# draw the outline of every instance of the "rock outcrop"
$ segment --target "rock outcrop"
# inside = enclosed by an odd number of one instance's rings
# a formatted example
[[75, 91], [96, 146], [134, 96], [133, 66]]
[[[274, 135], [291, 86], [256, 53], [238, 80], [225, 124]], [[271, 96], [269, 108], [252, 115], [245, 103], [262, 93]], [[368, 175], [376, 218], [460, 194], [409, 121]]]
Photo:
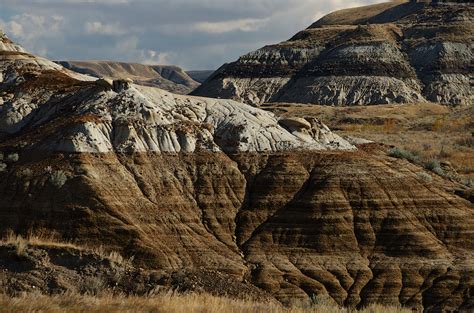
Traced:
[[474, 5], [467, 3], [419, 3], [396, 1], [389, 3], [339, 11], [328, 15], [287, 41], [260, 49], [242, 57], [235, 62], [223, 66], [195, 91], [195, 95], [234, 99], [255, 105], [267, 102], [291, 102], [336, 105], [354, 105], [400, 103], [417, 103], [421, 101], [431, 101], [450, 105], [471, 104], [474, 99], [472, 88], [469, 81], [473, 74], [472, 64], [473, 54]]
[[175, 95], [156, 88], [134, 85], [130, 79], [87, 81], [76, 80], [68, 75], [68, 71], [54, 63], [24, 54], [20, 62], [16, 54], [5, 56], [0, 66], [0, 70], [5, 80], [1, 87], [3, 105], [0, 111], [0, 139], [16, 138], [26, 129], [36, 129], [49, 122], [51, 132], [45, 137], [24, 144], [27, 149], [73, 153], [80, 152], [99, 153], [114, 152], [194, 152], [200, 150], [234, 152], [275, 152], [289, 150], [322, 150], [333, 149], [350, 150], [355, 148], [345, 140], [332, 133], [323, 125], [317, 122], [312, 124], [311, 134], [303, 136], [299, 133], [290, 132], [279, 124], [276, 115], [230, 100], [216, 100]]
[[180, 68], [176, 66], [160, 65], [148, 65], [133, 63], [106, 61], [58, 61], [57, 63], [72, 71], [98, 78], [119, 79], [130, 78], [137, 84], [146, 86], [155, 87], [179, 94], [188, 94], [200, 85], [184, 71]]
[[[340, 305], [359, 307], [375, 301], [431, 311], [454, 310], [468, 311], [473, 309], [474, 267], [474, 209], [471, 202], [454, 195], [456, 184], [437, 176], [429, 182], [421, 178], [422, 169], [405, 161], [388, 157], [377, 145], [355, 148], [315, 119], [286, 117], [279, 120], [272, 114], [239, 102], [176, 95], [155, 88], [139, 86], [126, 81], [86, 81], [71, 77], [62, 67], [33, 57], [15, 54], [14, 58], [5, 57], [0, 60], [0, 73], [7, 78], [0, 86], [0, 185], [0, 233], [52, 232], [63, 239], [84, 246], [103, 247], [134, 259], [136, 266], [165, 272], [218, 272], [236, 280], [236, 286], [248, 281], [285, 303], [325, 296]], [[11, 270], [0, 261], [0, 277], [30, 277], [35, 269], [20, 269], [28, 274], [4, 273]], [[62, 271], [48, 256], [47, 250], [41, 266]], [[69, 277], [86, 277], [77, 267], [70, 267]]]

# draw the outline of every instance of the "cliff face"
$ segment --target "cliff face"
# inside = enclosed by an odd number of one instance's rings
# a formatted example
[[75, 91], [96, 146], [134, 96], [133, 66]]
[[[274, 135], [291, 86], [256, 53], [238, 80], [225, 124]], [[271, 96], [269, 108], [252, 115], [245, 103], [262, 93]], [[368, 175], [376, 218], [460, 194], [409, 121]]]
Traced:
[[474, 7], [470, 4], [448, 4], [406, 3], [401, 1], [335, 12], [325, 17], [287, 41], [272, 46], [268, 46], [242, 57], [238, 61], [225, 65], [196, 90], [193, 94], [240, 100], [256, 106], [265, 102], [291, 102], [336, 105], [352, 105], [398, 103], [414, 103], [426, 100], [451, 105], [472, 104], [473, 96], [469, 81], [472, 70], [473, 47], [472, 43]]
[[327, 297], [340, 305], [355, 307], [373, 302], [394, 303], [430, 310], [471, 310], [474, 304], [471, 292], [474, 285], [473, 242], [474, 213], [472, 204], [454, 194], [455, 184], [438, 176], [426, 181], [423, 169], [401, 160], [390, 158], [376, 146], [358, 149], [314, 119], [293, 118], [277, 119], [273, 114], [233, 101], [180, 96], [153, 88], [137, 86], [127, 81], [85, 81], [57, 65], [22, 52], [4, 52], [0, 61], [0, 71], [4, 79], [0, 87], [0, 235], [12, 230], [18, 233], [32, 231], [56, 233], [63, 238], [88, 246], [102, 246], [134, 258], [138, 266], [170, 272], [182, 269], [222, 272], [240, 282], [251, 282], [285, 303], [300, 299], [308, 301], [313, 296]]
[[176, 66], [152, 65], [148, 65], [132, 63], [105, 61], [59, 61], [57, 63], [73, 71], [99, 78], [120, 79], [128, 78], [141, 85], [155, 87], [179, 94], [187, 94], [199, 86], [199, 83], [193, 79], [185, 72], [180, 68]]

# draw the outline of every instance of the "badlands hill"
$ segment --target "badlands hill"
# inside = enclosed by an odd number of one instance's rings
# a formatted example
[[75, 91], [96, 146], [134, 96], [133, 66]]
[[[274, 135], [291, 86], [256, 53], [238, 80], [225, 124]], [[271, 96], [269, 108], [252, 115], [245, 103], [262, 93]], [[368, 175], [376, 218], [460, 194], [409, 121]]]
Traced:
[[89, 75], [98, 78], [121, 79], [127, 78], [131, 79], [137, 84], [146, 86], [157, 87], [178, 94], [187, 94], [199, 86], [199, 83], [192, 78], [180, 68], [176, 66], [154, 65], [146, 65], [134, 63], [130, 63], [106, 61], [59, 61], [58, 63], [64, 67], [76, 72]]
[[[474, 286], [474, 210], [472, 203], [454, 194], [460, 186], [401, 159], [387, 157], [385, 146], [374, 144], [355, 146], [332, 132], [316, 119], [288, 116], [281, 120], [271, 113], [234, 101], [177, 95], [155, 88], [136, 85], [126, 80], [116, 80], [112, 84], [105, 80], [91, 81], [56, 64], [29, 54], [5, 36], [0, 37], [0, 234], [52, 233], [61, 240], [74, 243], [74, 247], [15, 248], [10, 244], [2, 245], [0, 252], [0, 291], [14, 295], [26, 291], [61, 293], [70, 290], [84, 291], [78, 286], [91, 276], [106, 280], [119, 291], [141, 294], [178, 283], [185, 290], [201, 287], [216, 293], [231, 289], [233, 294], [261, 292], [262, 297], [270, 296], [286, 304], [323, 297], [341, 306], [361, 307], [374, 302], [435, 311], [450, 310], [469, 311], [474, 308], [472, 293]], [[94, 247], [117, 252], [130, 261], [137, 270], [109, 266], [109, 262], [94, 254], [83, 253], [76, 246]], [[126, 290], [131, 274], [140, 290]], [[129, 274], [115, 276], [113, 268]]]
[[255, 105], [271, 102], [307, 103], [329, 105], [352, 105], [433, 102], [450, 105], [471, 104], [474, 99], [470, 78], [473, 74], [474, 5], [465, 1], [442, 3], [394, 1], [387, 3], [339, 11], [326, 16], [287, 41], [260, 49], [243, 56], [233, 63], [225, 64], [194, 92], [195, 95], [234, 99]]

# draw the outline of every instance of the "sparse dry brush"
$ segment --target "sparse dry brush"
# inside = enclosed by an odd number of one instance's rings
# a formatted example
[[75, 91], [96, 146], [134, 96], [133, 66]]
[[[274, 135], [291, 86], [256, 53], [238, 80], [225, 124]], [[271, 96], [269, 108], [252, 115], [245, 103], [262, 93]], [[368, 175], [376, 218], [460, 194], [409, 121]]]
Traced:
[[[194, 312], [219, 313], [223, 312], [246, 313], [268, 312], [281, 313], [335, 313], [354, 312], [347, 309], [342, 309], [333, 305], [319, 304], [304, 308], [286, 308], [276, 303], [237, 300], [204, 294], [185, 294], [170, 293], [152, 297], [130, 297], [124, 296], [120, 297], [106, 296], [98, 297], [70, 294], [55, 296], [45, 296], [37, 294], [31, 294], [16, 298], [11, 298], [4, 296], [0, 296], [0, 306], [5, 313], [22, 312], [33, 312], [56, 313], [69, 312], [73, 313], [86, 312], [90, 313], [135, 312], [165, 312], [169, 313], [180, 312]], [[378, 305], [372, 305], [359, 312], [366, 313], [410, 313], [410, 310], [397, 307], [390, 307]]]
[[16, 234], [12, 231], [8, 231], [5, 237], [0, 241], [0, 245], [11, 245], [15, 247], [17, 255], [21, 256], [25, 255], [28, 247], [66, 248], [82, 251], [89, 251], [109, 261], [113, 264], [118, 264], [124, 266], [132, 266], [134, 257], [126, 258], [116, 251], [111, 251], [106, 249], [102, 246], [96, 247], [90, 247], [80, 246], [72, 242], [61, 239], [58, 235], [53, 232], [41, 231], [31, 231], [25, 236]]
[[[289, 307], [285, 307], [275, 300], [261, 300], [261, 302], [252, 299], [242, 300], [216, 296], [204, 293], [189, 293], [183, 294], [164, 289], [157, 293], [145, 293], [149, 296], [132, 296], [111, 291], [104, 285], [105, 281], [97, 276], [86, 276], [83, 281], [78, 281], [80, 288], [75, 291], [67, 291], [62, 294], [46, 295], [36, 291], [21, 294], [15, 297], [0, 294], [0, 312], [4, 313], [23, 312], [42, 312], [46, 313], [67, 312], [85, 312], [89, 313], [98, 312], [189, 312], [240, 312], [313, 313], [336, 313], [355, 312], [352, 310], [338, 307], [334, 302], [315, 297], [312, 301], [296, 301]], [[86, 249], [71, 242], [61, 241], [55, 233], [40, 232], [31, 232], [24, 237], [10, 231], [0, 243], [0, 245], [14, 246], [17, 256], [26, 256], [35, 248], [60, 248], [86, 251]], [[102, 247], [87, 251], [91, 251], [112, 262], [131, 265], [131, 260], [124, 259], [119, 253], [107, 251]], [[388, 313], [411, 312], [400, 307], [387, 307], [375, 304], [361, 310], [360, 312], [375, 313], [381, 312]]]
[[[268, 104], [263, 107], [268, 110], [272, 110], [279, 115], [304, 116], [310, 116], [318, 118], [341, 135], [346, 136], [359, 137], [397, 147], [388, 153], [392, 156], [405, 159], [424, 167], [439, 175], [453, 179], [470, 187], [474, 178], [474, 122], [472, 118], [474, 111], [472, 107], [449, 108], [441, 105], [430, 103], [421, 103], [419, 104], [367, 106], [353, 107], [336, 107], [312, 105], [284, 104]], [[433, 166], [444, 162], [449, 162], [457, 173], [447, 173], [439, 166]]]

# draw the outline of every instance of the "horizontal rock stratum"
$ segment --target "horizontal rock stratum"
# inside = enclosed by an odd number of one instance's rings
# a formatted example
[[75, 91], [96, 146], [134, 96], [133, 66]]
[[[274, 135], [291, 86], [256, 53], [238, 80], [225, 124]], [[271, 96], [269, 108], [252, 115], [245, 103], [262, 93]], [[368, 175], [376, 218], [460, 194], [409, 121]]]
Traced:
[[472, 66], [473, 55], [474, 5], [469, 3], [441, 3], [394, 1], [393, 2], [339, 11], [328, 15], [285, 42], [268, 46], [243, 56], [233, 63], [224, 65], [196, 90], [192, 94], [220, 98], [229, 98], [256, 105], [268, 102], [287, 102], [338, 105], [355, 105], [401, 103], [416, 103], [428, 101], [450, 105], [473, 104], [474, 97], [470, 79], [474, 73]]
[[0, 233], [52, 232], [64, 239], [86, 246], [101, 246], [111, 251], [118, 251], [146, 269], [221, 272], [239, 282], [250, 282], [285, 303], [322, 296], [349, 307], [360, 307], [373, 302], [402, 305], [430, 311], [451, 310], [469, 311], [473, 309], [474, 265], [474, 208], [470, 202], [455, 195], [456, 184], [437, 176], [428, 181], [424, 170], [405, 161], [388, 157], [377, 144], [354, 147], [315, 119], [286, 117], [280, 121], [272, 114], [235, 101], [179, 96], [155, 88], [136, 86], [128, 80], [90, 81], [53, 63], [29, 54], [2, 35], [0, 98]]

